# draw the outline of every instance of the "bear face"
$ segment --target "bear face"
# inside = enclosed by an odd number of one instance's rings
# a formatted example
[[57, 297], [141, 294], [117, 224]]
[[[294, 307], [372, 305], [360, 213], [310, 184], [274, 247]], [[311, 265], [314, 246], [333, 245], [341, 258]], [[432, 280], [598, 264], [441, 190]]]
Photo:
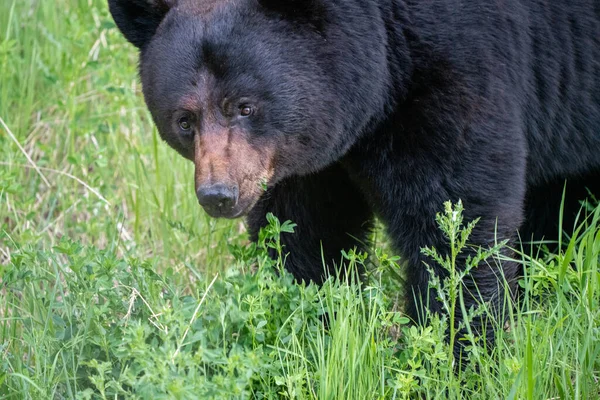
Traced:
[[[149, 1], [110, 0], [111, 11], [119, 27], [130, 41], [141, 49], [140, 70], [145, 99], [162, 138], [182, 155], [195, 163], [195, 186], [200, 203], [211, 216], [233, 218], [246, 214], [257, 201], [266, 187], [271, 187], [286, 177], [319, 171], [341, 157], [353, 144], [353, 139], [385, 107], [384, 80], [373, 79], [372, 72], [385, 63], [385, 49], [383, 44], [367, 51], [358, 51], [356, 60], [338, 60], [347, 50], [338, 47], [352, 46], [354, 35], [372, 35], [375, 43], [381, 43], [379, 31], [345, 33], [339, 26], [325, 24], [329, 13], [323, 3], [311, 0], [294, 0], [285, 5], [270, 0], [180, 1], [153, 0]], [[329, 44], [328, 37], [341, 37], [334, 46]], [[351, 69], [350, 74], [339, 69]]]

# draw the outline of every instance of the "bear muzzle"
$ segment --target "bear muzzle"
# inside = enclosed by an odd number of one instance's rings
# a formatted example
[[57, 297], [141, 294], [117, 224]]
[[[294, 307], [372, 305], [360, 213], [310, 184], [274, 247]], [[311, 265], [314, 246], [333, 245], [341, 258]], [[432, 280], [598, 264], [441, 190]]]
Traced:
[[253, 144], [248, 140], [249, 135], [240, 130], [213, 127], [206, 129], [194, 139], [195, 188], [199, 203], [210, 216], [218, 218], [236, 218], [245, 215], [257, 202], [264, 192], [266, 185], [272, 180], [274, 173], [274, 149], [271, 143], [265, 142]]
[[197, 197], [200, 204], [208, 214], [214, 217], [220, 217], [231, 218], [235, 217], [237, 213], [236, 206], [238, 204], [239, 194], [239, 190], [237, 186], [235, 186], [218, 183], [216, 184], [207, 184], [199, 186], [196, 192]]

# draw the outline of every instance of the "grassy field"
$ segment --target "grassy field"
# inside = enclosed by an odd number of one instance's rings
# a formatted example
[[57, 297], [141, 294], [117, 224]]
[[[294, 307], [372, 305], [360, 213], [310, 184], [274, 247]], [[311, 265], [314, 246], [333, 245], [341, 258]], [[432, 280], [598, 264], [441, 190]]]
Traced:
[[[450, 347], [443, 341], [448, 321], [433, 317], [431, 327], [408, 326], [397, 297], [403, 276], [389, 250], [380, 247], [374, 254], [375, 267], [361, 290], [354, 283], [329, 281], [321, 288], [295, 285], [282, 268], [283, 253], [277, 241], [279, 232], [292, 230], [293, 226], [273, 219], [258, 245], [249, 245], [242, 221], [215, 221], [204, 215], [193, 194], [193, 167], [161, 142], [142, 101], [136, 73], [136, 51], [119, 36], [103, 0], [0, 0], [0, 399], [106, 399], [110, 398], [169, 399], [249, 398], [376, 399], [433, 398], [600, 399], [600, 208], [587, 210], [588, 222], [572, 235], [566, 234], [561, 254], [538, 253], [535, 257], [523, 256], [526, 274], [521, 283], [523, 291], [506, 324], [498, 323], [496, 349], [486, 349], [474, 336], [465, 340], [472, 363], [458, 371]], [[451, 273], [453, 279], [436, 283], [450, 308], [460, 307], [460, 276]], [[366, 263], [364, 255], [351, 253], [346, 255], [348, 265]], [[282, 259], [272, 260], [266, 256], [266, 248], [278, 249]], [[488, 262], [498, 262], [498, 254], [491, 252]]]

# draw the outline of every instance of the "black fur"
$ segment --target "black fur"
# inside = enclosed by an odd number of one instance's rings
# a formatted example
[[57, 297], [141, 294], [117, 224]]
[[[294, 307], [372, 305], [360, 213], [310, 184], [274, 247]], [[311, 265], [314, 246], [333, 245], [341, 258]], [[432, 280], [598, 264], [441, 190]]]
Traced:
[[150, 40], [155, 33], [158, 26], [166, 14], [169, 10], [169, 0], [127, 0], [125, 1], [109, 1], [110, 10], [117, 25], [125, 37], [134, 45], [141, 48]]
[[[364, 241], [374, 215], [381, 217], [396, 248], [403, 255], [408, 268], [409, 298], [427, 298], [429, 277], [419, 248], [427, 245], [444, 250], [447, 244], [433, 219], [445, 200], [464, 201], [467, 219], [482, 217], [471, 239], [484, 246], [501, 239], [515, 240], [518, 227], [524, 226], [522, 237], [555, 235], [558, 204], [565, 178], [574, 184], [568, 190], [585, 185], [599, 191], [600, 161], [600, 3], [596, 0], [464, 0], [295, 0], [291, 3], [263, 0], [181, 0], [166, 13], [150, 6], [140, 13], [141, 0], [109, 0], [116, 22], [127, 38], [142, 50], [141, 63], [145, 97], [163, 137], [185, 156], [190, 154], [169, 127], [172, 103], [198, 86], [195, 77], [203, 69], [216, 79], [202, 89], [216, 103], [232, 93], [251, 93], [261, 101], [261, 113], [245, 127], [248, 132], [277, 147], [275, 174], [266, 193], [247, 217], [254, 236], [268, 211], [298, 224], [298, 234], [282, 237], [289, 255], [287, 267], [300, 280], [322, 281], [321, 242], [328, 260], [339, 261], [339, 250], [355, 245], [353, 237]], [[495, 304], [503, 298], [504, 288], [497, 284], [501, 272], [513, 286], [518, 274], [518, 265], [506, 261], [501, 270], [483, 265], [474, 272], [469, 287], [478, 289], [485, 301]], [[420, 310], [415, 301], [408, 311], [417, 319]], [[429, 307], [439, 312], [440, 306], [432, 295]], [[479, 299], [467, 297], [467, 307]], [[579, 207], [575, 198], [567, 204]]]
[[[255, 241], [259, 226], [263, 226], [266, 213], [270, 212], [283, 218], [291, 217], [297, 224], [294, 235], [286, 235], [283, 239], [286, 251], [291, 251], [286, 267], [299, 280], [321, 282], [324, 276], [323, 259], [331, 265], [342, 266], [340, 249], [364, 249], [369, 243], [369, 234], [373, 228], [372, 213], [364, 195], [349, 178], [345, 170], [337, 163], [314, 175], [296, 176], [285, 179], [271, 189], [259, 202], [248, 217], [248, 222], [252, 230], [252, 237]], [[336, 273], [332, 268], [329, 273]]]

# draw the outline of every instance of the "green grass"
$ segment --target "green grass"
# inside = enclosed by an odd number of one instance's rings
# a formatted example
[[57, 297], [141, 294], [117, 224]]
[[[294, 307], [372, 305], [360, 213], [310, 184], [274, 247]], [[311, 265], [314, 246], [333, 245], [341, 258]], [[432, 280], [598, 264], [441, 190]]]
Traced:
[[[161, 142], [141, 98], [136, 71], [137, 54], [119, 35], [102, 0], [1, 0], [0, 9], [0, 399], [149, 398], [248, 398], [379, 399], [432, 398], [600, 399], [600, 208], [588, 211], [588, 222], [564, 240], [563, 252], [523, 258], [526, 273], [522, 293], [506, 325], [497, 330], [497, 348], [488, 352], [474, 337], [466, 342], [473, 362], [458, 374], [444, 335], [449, 321], [433, 317], [430, 327], [409, 326], [401, 312], [396, 295], [402, 282], [395, 258], [382, 248], [375, 252], [376, 267], [363, 287], [329, 280], [322, 288], [295, 285], [280, 263], [265, 256], [267, 247], [277, 248], [278, 232], [292, 228], [275, 220], [259, 245], [249, 245], [242, 222], [213, 221], [202, 212], [192, 193], [193, 167]], [[461, 307], [459, 273], [452, 280], [433, 283], [446, 293], [450, 309]], [[349, 253], [345, 260], [349, 265], [365, 263], [364, 255]], [[499, 262], [493, 251], [488, 262]]]

